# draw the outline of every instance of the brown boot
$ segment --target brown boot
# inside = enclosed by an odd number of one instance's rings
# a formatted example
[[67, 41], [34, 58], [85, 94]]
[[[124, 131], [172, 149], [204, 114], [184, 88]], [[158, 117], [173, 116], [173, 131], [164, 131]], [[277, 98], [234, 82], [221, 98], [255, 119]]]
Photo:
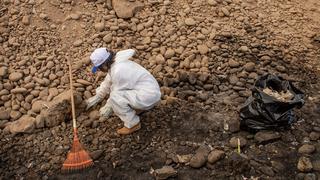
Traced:
[[140, 129], [141, 128], [141, 124], [139, 122], [138, 124], [134, 126], [131, 128], [124, 127], [117, 130], [117, 133], [120, 135], [127, 135], [132, 133]]

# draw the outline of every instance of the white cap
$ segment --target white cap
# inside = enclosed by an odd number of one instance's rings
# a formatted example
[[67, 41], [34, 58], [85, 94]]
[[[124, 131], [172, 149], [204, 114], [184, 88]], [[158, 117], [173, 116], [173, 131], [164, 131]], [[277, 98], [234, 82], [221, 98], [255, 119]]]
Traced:
[[99, 66], [103, 64], [109, 57], [112, 54], [105, 48], [97, 48], [99, 49], [95, 49], [90, 56], [90, 59], [94, 66], [92, 69], [93, 74], [94, 73], [98, 70]]

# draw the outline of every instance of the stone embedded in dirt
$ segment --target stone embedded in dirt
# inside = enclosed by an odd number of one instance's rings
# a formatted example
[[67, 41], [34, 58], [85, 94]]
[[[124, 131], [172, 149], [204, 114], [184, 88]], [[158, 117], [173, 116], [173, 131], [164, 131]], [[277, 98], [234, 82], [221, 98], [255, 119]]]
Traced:
[[27, 89], [25, 88], [20, 88], [19, 87], [12, 89], [10, 92], [13, 94], [23, 94], [27, 92]]
[[108, 34], [107, 34], [103, 37], [103, 41], [107, 43], [113, 42], [112, 41], [112, 39], [113, 37], [111, 33]]
[[95, 23], [94, 26], [95, 30], [99, 32], [103, 31], [105, 27], [105, 26], [104, 22], [97, 22], [99, 23]]
[[231, 147], [236, 148], [238, 147], [238, 138], [240, 141], [240, 147], [242, 147], [246, 146], [247, 142], [247, 140], [243, 137], [232, 137], [229, 142], [229, 143]]
[[15, 81], [13, 82], [20, 80], [23, 76], [23, 74], [19, 72], [14, 72], [9, 75], [9, 80], [11, 81]]
[[181, 163], [185, 164], [190, 162], [190, 161], [193, 156], [192, 154], [187, 154], [185, 155], [177, 155], [178, 162]]
[[262, 166], [264, 167], [260, 167], [259, 169], [262, 173], [271, 177], [273, 177], [275, 174], [272, 168], [273, 167], [266, 166]]
[[227, 8], [223, 7], [221, 9], [222, 13], [226, 16], [230, 16], [230, 12]]
[[299, 148], [298, 151], [299, 153], [304, 154], [309, 154], [313, 153], [316, 149], [314, 145], [309, 144], [305, 144]]
[[191, 158], [190, 163], [189, 165], [194, 168], [199, 168], [203, 166], [207, 161], [208, 155], [210, 151], [209, 152], [209, 147], [205, 145], [201, 145], [203, 146], [200, 146], [197, 150], [195, 155]]
[[90, 152], [90, 156], [93, 160], [97, 160], [98, 159], [103, 155], [104, 151], [105, 150], [98, 150]]
[[313, 160], [312, 162], [313, 170], [318, 171], [320, 171], [320, 159], [316, 160]]
[[77, 40], [73, 42], [73, 46], [78, 47], [82, 45], [83, 41], [80, 39]]
[[208, 53], [209, 49], [208, 49], [207, 45], [203, 44], [204, 45], [198, 45], [197, 48], [201, 55], [202, 54], [203, 55]]
[[282, 136], [279, 133], [271, 131], [261, 131], [257, 133], [256, 133], [254, 137], [254, 139], [260, 143], [267, 143], [278, 139]]
[[10, 113], [10, 117], [12, 120], [16, 120], [20, 118], [22, 115], [20, 111], [18, 111], [12, 110]]
[[177, 172], [173, 167], [169, 166], [163, 166], [162, 168], [158, 169], [157, 168], [154, 172], [154, 176], [155, 174], [156, 179], [160, 180], [164, 180], [169, 178], [171, 177], [175, 177], [177, 174]]
[[231, 60], [230, 59], [228, 63], [231, 68], [236, 68], [240, 66], [240, 63], [232, 59]]
[[9, 120], [10, 116], [10, 115], [9, 111], [5, 110], [0, 110], [0, 120]]
[[20, 133], [30, 133], [34, 130], [35, 126], [35, 118], [32, 117], [28, 115], [24, 115], [18, 120], [11, 123], [6, 126], [5, 130], [8, 131], [13, 134]]
[[225, 152], [221, 150], [214, 150], [210, 152], [208, 156], [208, 162], [212, 164], [218, 161], [223, 158], [224, 158], [225, 154]]
[[36, 113], [39, 113], [41, 111], [42, 107], [44, 107], [45, 102], [40, 100], [38, 100], [32, 103], [32, 111]]
[[208, 0], [208, 4], [212, 6], [216, 6], [218, 3], [214, 0]]
[[167, 49], [164, 55], [164, 57], [168, 59], [174, 56], [175, 52], [173, 49], [169, 48], [170, 49]]
[[310, 140], [315, 141], [317, 141], [320, 137], [320, 133], [316, 132], [311, 132], [309, 136], [310, 138]]
[[191, 26], [196, 25], [196, 21], [192, 18], [186, 18], [185, 20], [185, 24], [189, 26]]
[[308, 157], [300, 157], [298, 161], [298, 163], [297, 167], [299, 171], [304, 172], [310, 172], [313, 168], [311, 161]]
[[115, 9], [116, 15], [120, 18], [124, 18], [124, 19], [133, 17], [136, 13], [144, 8], [144, 4], [138, 1], [131, 2], [126, 0], [112, 0], [112, 4], [114, 11]]
[[[51, 127], [55, 126], [59, 124], [71, 116], [71, 103], [70, 105], [71, 97], [71, 91], [69, 90], [60, 94], [47, 104], [48, 108], [44, 110], [41, 111], [41, 114], [44, 118], [46, 127]], [[76, 93], [74, 93], [75, 105], [77, 107], [76, 110], [78, 113], [84, 110], [84, 106], [86, 105], [82, 103], [82, 98], [80, 94]]]
[[2, 66], [1, 68], [0, 66], [0, 77], [6, 77], [8, 73], [8, 68], [6, 66]]
[[245, 53], [249, 51], [249, 48], [246, 46], [241, 46], [238, 50], [241, 52]]
[[32, 18], [28, 15], [26, 15], [22, 17], [22, 21], [21, 22], [25, 25], [30, 25], [30, 18]]
[[43, 128], [45, 125], [45, 121], [44, 117], [40, 114], [41, 115], [37, 115], [35, 119], [35, 124], [36, 128]]
[[244, 68], [247, 72], [251, 72], [254, 71], [255, 65], [256, 64], [252, 62], [248, 62], [250, 63], [246, 63], [244, 66]]
[[100, 115], [98, 110], [94, 110], [90, 112], [89, 115], [90, 120], [95, 120], [99, 119]]

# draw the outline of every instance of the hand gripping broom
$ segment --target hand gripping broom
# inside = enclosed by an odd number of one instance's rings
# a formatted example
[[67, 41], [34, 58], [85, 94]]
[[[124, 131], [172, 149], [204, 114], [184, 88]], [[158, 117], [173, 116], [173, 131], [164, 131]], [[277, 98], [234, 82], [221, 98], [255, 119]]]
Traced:
[[67, 159], [64, 161], [62, 169], [64, 172], [67, 171], [71, 172], [76, 171], [80, 171], [85, 169], [88, 168], [93, 165], [93, 162], [89, 155], [82, 146], [79, 140], [77, 133], [76, 118], [75, 111], [74, 98], [73, 93], [72, 72], [71, 63], [69, 58], [67, 56], [67, 59], [69, 67], [69, 76], [70, 80], [71, 98], [72, 114], [73, 128], [73, 136], [74, 134], [73, 144], [71, 149], [67, 156]]

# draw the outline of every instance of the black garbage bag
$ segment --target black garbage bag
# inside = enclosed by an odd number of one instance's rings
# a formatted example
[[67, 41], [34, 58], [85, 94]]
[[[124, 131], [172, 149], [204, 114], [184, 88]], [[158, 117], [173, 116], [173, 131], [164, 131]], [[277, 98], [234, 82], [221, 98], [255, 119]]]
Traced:
[[246, 130], [253, 131], [287, 127], [294, 122], [294, 116], [293, 107], [301, 108], [304, 103], [304, 94], [298, 88], [294, 87], [292, 83], [280, 77], [270, 74], [261, 77], [256, 81], [252, 90], [252, 94], [247, 100], [243, 106], [240, 110], [240, 124], [241, 128]]

